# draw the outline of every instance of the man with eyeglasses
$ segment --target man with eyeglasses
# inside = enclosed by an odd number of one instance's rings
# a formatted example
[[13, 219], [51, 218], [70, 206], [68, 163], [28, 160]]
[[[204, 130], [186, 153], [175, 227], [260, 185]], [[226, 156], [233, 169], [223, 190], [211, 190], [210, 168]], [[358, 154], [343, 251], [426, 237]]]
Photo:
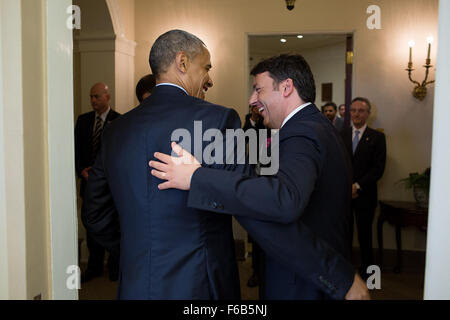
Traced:
[[371, 110], [371, 104], [369, 100], [361, 97], [356, 97], [352, 102], [350, 109], [350, 114], [352, 122], [351, 126], [342, 131], [342, 137], [352, 160], [353, 173], [352, 196], [352, 210], [355, 214], [361, 258], [360, 274], [363, 279], [367, 279], [367, 267], [373, 264], [372, 239], [372, 227], [375, 210], [377, 206], [377, 182], [382, 176], [385, 168], [386, 158], [386, 142], [384, 134], [367, 126], [367, 119], [369, 118]]

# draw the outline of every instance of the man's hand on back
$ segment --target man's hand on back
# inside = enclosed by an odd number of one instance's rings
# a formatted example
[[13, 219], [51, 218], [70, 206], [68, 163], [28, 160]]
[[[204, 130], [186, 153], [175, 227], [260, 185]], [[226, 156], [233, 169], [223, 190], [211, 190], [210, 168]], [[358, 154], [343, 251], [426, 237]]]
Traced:
[[195, 157], [174, 142], [172, 142], [172, 149], [179, 157], [175, 157], [158, 152], [153, 155], [160, 161], [150, 161], [148, 166], [154, 168], [151, 172], [152, 175], [162, 180], [168, 180], [157, 187], [161, 190], [173, 188], [181, 190], [189, 190], [190, 188], [191, 177], [197, 169], [201, 167], [200, 163], [196, 159]]

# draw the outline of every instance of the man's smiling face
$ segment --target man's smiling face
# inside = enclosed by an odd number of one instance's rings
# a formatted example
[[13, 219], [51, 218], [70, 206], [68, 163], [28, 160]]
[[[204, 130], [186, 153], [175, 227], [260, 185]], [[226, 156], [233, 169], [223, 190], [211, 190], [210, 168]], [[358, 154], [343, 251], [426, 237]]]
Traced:
[[188, 81], [186, 81], [186, 89], [190, 95], [201, 99], [205, 98], [206, 91], [214, 85], [209, 75], [209, 72], [211, 68], [210, 54], [208, 50], [203, 47], [201, 53], [196, 56], [190, 63], [187, 73]]
[[279, 85], [276, 85], [268, 72], [263, 72], [265, 73], [258, 74], [254, 77], [253, 92], [248, 103], [252, 106], [256, 106], [261, 115], [264, 119], [264, 126], [274, 129], [279, 129], [284, 119], [281, 106], [282, 99], [282, 94], [279, 89]]

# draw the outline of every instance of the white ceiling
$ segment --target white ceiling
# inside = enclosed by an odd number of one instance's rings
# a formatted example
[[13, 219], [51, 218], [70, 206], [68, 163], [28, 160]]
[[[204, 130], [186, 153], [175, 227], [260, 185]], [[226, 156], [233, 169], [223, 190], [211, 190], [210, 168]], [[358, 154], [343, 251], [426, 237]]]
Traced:
[[[254, 54], [263, 54], [274, 55], [285, 52], [295, 52], [300, 53], [303, 51], [337, 44], [346, 42], [346, 34], [336, 34], [310, 35], [306, 34], [302, 39], [298, 39], [296, 35], [286, 35], [278, 34], [280, 35], [250, 36], [249, 37], [249, 47], [250, 57]], [[283, 43], [279, 40], [284, 37], [288, 42]]]

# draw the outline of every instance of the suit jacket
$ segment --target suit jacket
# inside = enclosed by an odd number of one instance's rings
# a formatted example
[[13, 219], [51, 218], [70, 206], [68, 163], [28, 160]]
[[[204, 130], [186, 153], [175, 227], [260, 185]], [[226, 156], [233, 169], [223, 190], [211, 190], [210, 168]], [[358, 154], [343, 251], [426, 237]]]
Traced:
[[231, 217], [186, 207], [189, 192], [177, 190], [160, 191], [157, 187], [162, 181], [152, 176], [148, 164], [155, 152], [171, 153], [171, 141], [177, 141], [174, 132], [178, 129], [191, 135], [190, 149], [198, 132], [194, 134], [194, 121], [202, 121], [203, 131], [213, 128], [240, 128], [240, 119], [235, 111], [189, 96], [179, 88], [165, 85], [154, 88], [151, 96], [138, 107], [125, 114], [115, 121], [105, 130], [100, 154], [90, 174], [82, 215], [85, 225], [97, 241], [106, 246], [115, 246], [119, 222], [114, 220], [114, 214], [104, 208], [112, 208], [114, 203], [119, 214], [121, 235], [120, 244], [121, 251], [118, 295], [119, 299], [240, 299], [239, 279], [235, 256]]
[[343, 130], [344, 126], [344, 119], [342, 118], [336, 117], [334, 125], [338, 131], [339, 132], [341, 132]]
[[366, 127], [366, 128], [353, 155], [352, 149], [352, 127], [348, 127], [341, 133], [348, 152], [352, 159], [353, 173], [353, 183], [357, 182], [361, 188], [358, 197], [352, 201], [353, 208], [372, 209], [377, 206], [377, 182], [382, 176], [385, 168], [386, 158], [386, 143], [385, 136], [382, 132]]
[[[77, 175], [81, 179], [80, 190], [80, 196], [83, 196], [86, 185], [86, 181], [81, 175], [81, 173], [84, 169], [93, 165], [93, 160], [92, 137], [94, 128], [96, 112], [92, 111], [87, 113], [80, 115], [77, 120], [75, 128], [75, 164]], [[111, 109], [107, 115], [103, 130], [112, 121], [119, 117], [120, 114]]]
[[255, 177], [237, 172], [229, 172], [205, 168], [197, 169], [192, 178], [188, 204], [192, 207], [212, 210], [225, 214], [235, 214], [237, 219], [262, 248], [266, 252], [265, 299], [343, 299], [353, 282], [355, 272], [350, 262], [350, 236], [351, 164], [342, 141], [332, 123], [321, 114], [315, 105], [311, 105], [306, 107], [292, 117], [279, 131], [279, 172], [274, 176], [265, 176]]

